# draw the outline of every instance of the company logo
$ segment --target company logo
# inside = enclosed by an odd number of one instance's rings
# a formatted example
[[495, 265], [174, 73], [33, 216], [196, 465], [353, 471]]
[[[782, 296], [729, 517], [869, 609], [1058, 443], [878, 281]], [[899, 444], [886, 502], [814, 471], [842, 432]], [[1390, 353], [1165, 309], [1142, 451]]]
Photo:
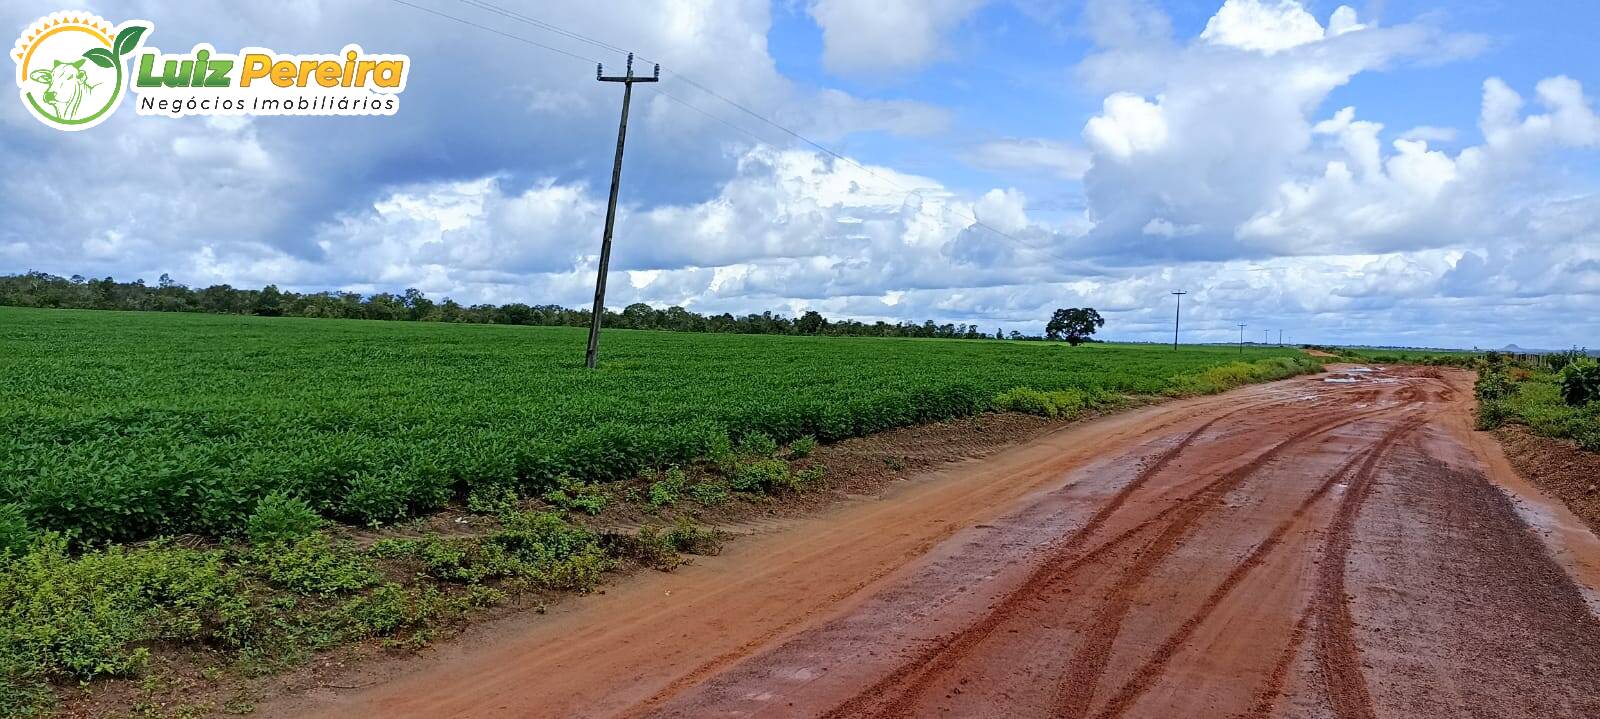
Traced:
[[41, 122], [61, 130], [83, 130], [100, 123], [116, 109], [127, 87], [134, 92], [137, 114], [175, 117], [198, 115], [393, 115], [399, 108], [399, 94], [404, 91], [411, 63], [406, 55], [369, 54], [356, 44], [345, 45], [338, 54], [281, 54], [265, 48], [247, 47], [235, 53], [218, 52], [210, 43], [199, 43], [186, 53], [167, 54], [154, 47], [140, 48], [146, 34], [155, 28], [149, 21], [133, 20], [113, 28], [108, 21], [86, 12], [59, 12], [36, 21], [20, 37], [13, 52], [22, 101]]
[[14, 45], [13, 58], [17, 64], [17, 82], [21, 100], [32, 115], [49, 126], [68, 131], [88, 129], [102, 122], [113, 113], [121, 101], [128, 81], [125, 59], [136, 51], [151, 24], [141, 20], [129, 21], [115, 27], [102, 18], [88, 13], [58, 12], [37, 21], [26, 29]]

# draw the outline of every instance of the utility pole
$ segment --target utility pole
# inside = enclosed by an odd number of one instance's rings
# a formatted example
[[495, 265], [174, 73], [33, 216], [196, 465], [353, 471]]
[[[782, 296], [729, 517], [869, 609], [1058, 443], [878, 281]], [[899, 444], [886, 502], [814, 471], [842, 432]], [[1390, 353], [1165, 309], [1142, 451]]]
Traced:
[[1242, 356], [1244, 347], [1244, 330], [1247, 325], [1243, 323], [1239, 323], [1240, 333], [1239, 352]]
[[660, 67], [656, 63], [652, 77], [635, 77], [633, 71], [633, 53], [628, 53], [625, 76], [603, 76], [603, 65], [597, 65], [597, 80], [601, 82], [616, 82], [625, 84], [609, 199], [603, 235], [591, 324], [586, 353], [586, 366], [591, 369], [596, 368], [599, 336], [604, 310], [604, 298], [619, 189], [632, 84], [658, 82]]
[[1278, 329], [1278, 346], [1282, 347], [1284, 343], [1283, 336], [1283, 329]]
[[1173, 347], [1174, 351], [1178, 351], [1179, 329], [1179, 323], [1181, 315], [1181, 297], [1187, 293], [1184, 291], [1174, 291], [1170, 294], [1176, 295], [1177, 305], [1175, 312], [1174, 336]]
[[1263, 346], [1269, 344], [1270, 330], [1265, 328], [1263, 331]]

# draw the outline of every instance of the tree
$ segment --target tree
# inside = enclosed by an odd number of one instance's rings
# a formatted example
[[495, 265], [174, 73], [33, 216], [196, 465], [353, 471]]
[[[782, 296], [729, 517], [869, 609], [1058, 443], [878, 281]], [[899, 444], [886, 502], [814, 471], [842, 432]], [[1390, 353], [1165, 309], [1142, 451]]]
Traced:
[[813, 310], [808, 310], [799, 318], [795, 322], [795, 328], [800, 334], [809, 335], [816, 335], [821, 333], [827, 326], [827, 321], [817, 312]]
[[283, 298], [282, 293], [276, 285], [268, 284], [257, 296], [253, 311], [256, 315], [273, 317], [282, 315], [281, 305]]
[[1047, 339], [1056, 340], [1065, 339], [1071, 346], [1076, 346], [1090, 339], [1097, 329], [1104, 326], [1105, 321], [1094, 308], [1070, 308], [1055, 310], [1046, 328]]

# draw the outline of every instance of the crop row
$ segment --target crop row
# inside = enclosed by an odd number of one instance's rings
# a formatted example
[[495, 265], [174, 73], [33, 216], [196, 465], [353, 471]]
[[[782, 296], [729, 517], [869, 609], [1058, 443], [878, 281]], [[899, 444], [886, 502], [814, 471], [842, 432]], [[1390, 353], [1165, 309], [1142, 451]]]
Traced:
[[[746, 434], [759, 431], [782, 442], [809, 435], [828, 441], [984, 411], [1005, 390], [1021, 387], [1053, 392], [1158, 394], [1210, 391], [1259, 377], [1240, 377], [1234, 349], [1091, 345], [1077, 348], [1045, 343], [614, 332], [605, 335], [601, 368], [593, 373], [581, 367], [582, 329], [440, 325], [0, 308], [0, 341], [8, 348], [0, 376], [0, 502], [20, 504], [31, 526], [65, 532], [80, 541], [128, 540], [182, 533], [233, 535], [260, 498], [275, 491], [299, 497], [328, 517], [372, 524], [427, 513], [477, 487], [504, 487], [535, 494], [562, 476], [604, 481], [717, 455]], [[1248, 359], [1267, 359], [1282, 374], [1303, 368], [1289, 351], [1251, 350]]]

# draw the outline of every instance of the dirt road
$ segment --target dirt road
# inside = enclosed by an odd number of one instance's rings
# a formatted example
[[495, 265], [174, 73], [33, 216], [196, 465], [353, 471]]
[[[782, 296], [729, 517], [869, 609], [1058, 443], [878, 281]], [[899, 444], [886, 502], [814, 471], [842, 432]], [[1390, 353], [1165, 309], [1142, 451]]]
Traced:
[[766, 535], [739, 540], [726, 553], [672, 573], [642, 576], [545, 616], [499, 621], [412, 662], [370, 670], [375, 684], [356, 691], [327, 690], [266, 706], [267, 716], [500, 717], [643, 716], [674, 717], [1600, 717], [1600, 619], [1600, 543], [1571, 517], [1514, 476], [1494, 445], [1470, 430], [1470, 376], [1438, 369], [1305, 378], [1153, 407], [1069, 428], [984, 460], [951, 467]]

